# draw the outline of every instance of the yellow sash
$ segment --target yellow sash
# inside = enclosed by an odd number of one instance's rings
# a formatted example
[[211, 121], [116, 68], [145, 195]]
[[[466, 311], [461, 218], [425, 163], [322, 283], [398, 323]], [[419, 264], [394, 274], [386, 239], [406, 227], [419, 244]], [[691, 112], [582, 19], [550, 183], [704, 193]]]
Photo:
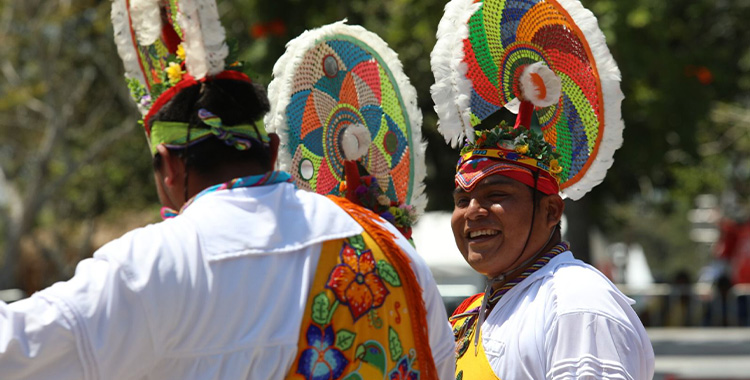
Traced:
[[378, 217], [339, 198], [334, 200], [366, 229], [362, 235], [324, 243], [301, 325], [297, 356], [286, 378], [315, 380], [330, 379], [361, 380], [396, 379], [437, 379], [426, 329], [426, 313], [419, 285], [409, 266], [408, 258], [393, 241], [393, 236], [371, 219], [364, 221], [360, 219]]
[[[451, 318], [457, 345], [456, 380], [500, 380], [490, 366], [484, 350], [481, 336], [476, 347], [476, 356], [473, 344], [476, 329], [472, 327], [473, 323], [468, 320], [472, 317], [467, 316], [458, 318]], [[458, 315], [464, 312], [481, 306], [483, 296], [476, 298], [467, 305], [461, 305], [453, 315]]]

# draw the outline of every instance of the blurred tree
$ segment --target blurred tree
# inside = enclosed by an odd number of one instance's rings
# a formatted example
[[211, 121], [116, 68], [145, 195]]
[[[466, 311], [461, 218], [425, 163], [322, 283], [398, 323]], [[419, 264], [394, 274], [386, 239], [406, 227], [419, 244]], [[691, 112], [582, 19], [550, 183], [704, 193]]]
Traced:
[[[90, 239], [91, 228], [81, 230], [82, 222], [99, 215], [108, 207], [142, 206], [143, 187], [149, 186], [147, 150], [136, 130], [137, 115], [121, 78], [122, 66], [116, 59], [109, 17], [110, 2], [89, 0], [59, 1], [28, 0], [21, 2], [1, 2], [0, 11], [0, 72], [4, 79], [0, 84], [0, 172], [0, 208], [8, 211], [0, 213], [2, 264], [0, 268], [0, 288], [24, 285], [31, 277], [31, 273], [18, 268], [24, 239], [40, 256], [41, 268], [49, 268], [49, 275], [39, 286], [72, 274], [73, 264], [91, 254], [91, 247], [84, 244]], [[132, 159], [136, 139], [141, 146], [139, 159]], [[49, 239], [40, 238], [40, 227]]]
[[688, 211], [694, 207], [694, 198], [701, 193], [720, 194], [730, 179], [726, 175], [738, 161], [729, 157], [746, 156], [740, 143], [728, 143], [727, 133], [734, 137], [748, 126], [721, 124], [715, 115], [729, 104], [746, 108], [750, 77], [750, 32], [743, 24], [750, 15], [750, 3], [739, 1], [722, 1], [704, 0], [687, 3], [673, 2], [594, 0], [583, 2], [596, 13], [608, 39], [608, 43], [623, 74], [622, 88], [626, 96], [623, 106], [623, 117], [625, 122], [624, 145], [615, 155], [615, 163], [603, 183], [583, 200], [592, 206], [593, 219], [601, 221], [611, 239], [642, 242], [656, 274], [666, 279], [683, 264], [695, 271], [708, 260], [707, 254], [689, 240]]
[[[48, 271], [44, 283], [68, 276], [74, 263], [97, 246], [90, 242], [95, 220], [121, 221], [127, 211], [150, 209], [155, 205], [147, 148], [136, 125], [138, 114], [129, 98], [122, 77], [123, 69], [112, 40], [109, 0], [0, 1], [0, 109], [0, 237], [2, 256], [0, 287], [17, 286], [21, 281], [11, 275], [17, 266], [24, 241], [39, 253]], [[623, 75], [625, 140], [604, 183], [569, 208], [576, 217], [570, 224], [585, 231], [590, 223], [597, 223], [612, 240], [641, 240], [653, 267], [669, 269], [676, 260], [700, 265], [702, 258], [688, 240], [686, 213], [698, 193], [725, 191], [728, 178], [735, 178], [734, 187], [742, 188], [742, 163], [747, 167], [747, 95], [750, 88], [750, 30], [743, 25], [750, 15], [750, 2], [735, 0], [698, 0], [690, 2], [583, 0], [583, 4], [595, 13]], [[254, 79], [263, 84], [269, 84], [273, 65], [288, 41], [306, 30], [346, 18], [380, 35], [397, 52], [416, 91], [424, 115], [423, 134], [429, 143], [427, 152], [429, 209], [450, 209], [456, 151], [448, 147], [435, 129], [436, 119], [428, 87], [434, 82], [428, 59], [446, 0], [333, 1], [275, 0], [218, 0], [222, 20], [230, 37], [236, 38]]]

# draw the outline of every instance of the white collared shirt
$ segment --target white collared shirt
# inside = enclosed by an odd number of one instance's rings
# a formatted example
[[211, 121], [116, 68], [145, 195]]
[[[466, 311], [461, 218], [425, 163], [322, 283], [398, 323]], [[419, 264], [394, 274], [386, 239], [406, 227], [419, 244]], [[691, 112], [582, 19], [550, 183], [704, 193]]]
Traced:
[[574, 258], [571, 252], [567, 251], [553, 258], [549, 263], [507, 292], [493, 309], [481, 328], [482, 341], [490, 366], [500, 379], [547, 379], [551, 380], [574, 379], [612, 379], [651, 380], [654, 373], [654, 353], [645, 329], [631, 306], [634, 302], [621, 293], [610, 281], [594, 268]]
[[[92, 257], [79, 263], [74, 277], [10, 305], [0, 302], [0, 378], [5, 380], [128, 379], [283, 379], [295, 359], [301, 320], [323, 241], [361, 234], [362, 228], [333, 202], [319, 195], [295, 189], [291, 183], [218, 191], [199, 198], [178, 217], [132, 231], [102, 247]], [[453, 339], [442, 302], [429, 269], [407, 241], [397, 232], [399, 245], [408, 255], [422, 288], [428, 317], [430, 346], [441, 379], [454, 378]]]

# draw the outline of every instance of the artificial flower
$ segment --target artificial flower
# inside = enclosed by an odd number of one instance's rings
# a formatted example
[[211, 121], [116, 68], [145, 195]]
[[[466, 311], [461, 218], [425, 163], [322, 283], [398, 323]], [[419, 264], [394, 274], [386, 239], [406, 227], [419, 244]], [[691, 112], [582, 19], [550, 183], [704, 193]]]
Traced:
[[183, 74], [185, 73], [180, 65], [174, 62], [170, 62], [168, 67], [166, 71], [170, 84], [174, 85], [179, 82], [182, 78]]
[[184, 61], [186, 58], [185, 50], [183, 45], [184, 44], [180, 43], [177, 48], [176, 55], [181, 61]]

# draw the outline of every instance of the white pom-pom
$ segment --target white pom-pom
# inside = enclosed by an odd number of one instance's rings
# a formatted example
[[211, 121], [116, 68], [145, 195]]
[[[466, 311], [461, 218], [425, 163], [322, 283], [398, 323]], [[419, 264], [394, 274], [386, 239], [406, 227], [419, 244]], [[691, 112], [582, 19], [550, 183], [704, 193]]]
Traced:
[[371, 134], [366, 126], [359, 124], [352, 124], [345, 129], [342, 136], [341, 147], [346, 160], [356, 160], [368, 153], [371, 142]]
[[143, 46], [147, 46], [152, 44], [160, 37], [162, 29], [161, 13], [159, 0], [130, 0], [130, 13], [133, 27], [137, 37], [138, 43]]
[[529, 101], [537, 107], [548, 107], [559, 102], [561, 94], [561, 79], [550, 69], [542, 62], [537, 62], [526, 67], [520, 77], [520, 84], [521, 95], [525, 100]]

